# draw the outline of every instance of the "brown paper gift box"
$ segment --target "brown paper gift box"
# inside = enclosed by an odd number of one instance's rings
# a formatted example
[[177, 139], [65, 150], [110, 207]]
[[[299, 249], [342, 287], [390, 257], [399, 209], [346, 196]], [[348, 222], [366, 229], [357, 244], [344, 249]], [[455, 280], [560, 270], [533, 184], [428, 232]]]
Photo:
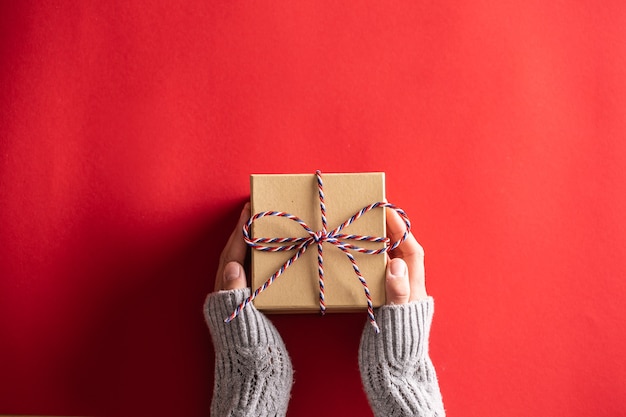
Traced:
[[[321, 215], [316, 174], [269, 174], [265, 175], [251, 175], [251, 209], [253, 214], [265, 211], [282, 211], [300, 217], [314, 232], [322, 229]], [[270, 312], [310, 312], [319, 311], [319, 281], [317, 257], [317, 244], [312, 244], [306, 252], [253, 301], [258, 309]], [[365, 206], [385, 199], [384, 173], [367, 173], [322, 174], [328, 230], [333, 230]], [[325, 302], [328, 312], [364, 310], [368, 307], [364, 289], [357, 277], [347, 256], [331, 243], [325, 242], [323, 246], [325, 287]], [[385, 303], [385, 274], [386, 258], [385, 254], [369, 255], [351, 251], [368, 285], [374, 308]], [[297, 237], [308, 237], [307, 232], [296, 222], [283, 217], [264, 217], [256, 220], [252, 225], [252, 238]], [[290, 258], [296, 251], [274, 252], [263, 252], [252, 249], [252, 290], [258, 288]], [[386, 233], [384, 208], [377, 208], [368, 212], [344, 229], [343, 233], [384, 237]], [[349, 243], [369, 249], [380, 249], [383, 243], [348, 241]]]

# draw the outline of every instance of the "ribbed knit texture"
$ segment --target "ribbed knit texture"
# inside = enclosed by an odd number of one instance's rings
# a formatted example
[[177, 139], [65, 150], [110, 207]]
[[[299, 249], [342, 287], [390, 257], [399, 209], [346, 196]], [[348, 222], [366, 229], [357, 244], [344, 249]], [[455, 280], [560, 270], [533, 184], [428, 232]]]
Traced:
[[229, 323], [224, 323], [224, 319], [229, 316], [239, 303], [249, 296], [251, 290], [247, 289], [222, 291], [209, 294], [204, 305], [204, 315], [211, 333], [216, 356], [215, 361], [215, 382], [211, 410], [211, 417], [282, 416], [286, 414], [293, 378], [292, 365], [285, 346], [276, 329], [268, 319], [251, 305], [244, 309], [236, 319]]
[[387, 305], [377, 309], [376, 318], [381, 331], [378, 335], [368, 323], [362, 335], [359, 351], [359, 363], [362, 380], [370, 405], [376, 417], [424, 417], [445, 416], [442, 400], [436, 374], [428, 353], [428, 343], [434, 308], [433, 298], [399, 305]]

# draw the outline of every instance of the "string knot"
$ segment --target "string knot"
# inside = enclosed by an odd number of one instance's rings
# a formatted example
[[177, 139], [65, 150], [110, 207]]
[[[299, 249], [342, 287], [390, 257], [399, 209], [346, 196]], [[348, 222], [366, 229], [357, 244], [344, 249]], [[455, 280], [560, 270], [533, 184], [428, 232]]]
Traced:
[[[301, 257], [311, 244], [317, 244], [318, 249], [319, 301], [321, 314], [326, 311], [324, 288], [323, 242], [333, 245], [343, 252], [351, 263], [356, 276], [362, 285], [366, 297], [368, 309], [368, 319], [378, 334], [379, 330], [375, 318], [371, 296], [367, 283], [360, 270], [354, 257], [351, 252], [356, 252], [368, 255], [377, 255], [393, 251], [407, 238], [410, 232], [411, 224], [405, 212], [394, 205], [386, 202], [377, 202], [364, 207], [336, 228], [327, 232], [326, 212], [321, 171], [316, 172], [322, 222], [322, 230], [316, 232], [301, 219], [293, 214], [279, 211], [265, 211], [254, 214], [243, 227], [244, 241], [254, 250], [270, 252], [295, 251], [294, 255], [288, 260], [262, 285], [240, 304], [224, 322], [229, 322], [238, 316], [240, 312], [262, 292], [266, 289], [291, 265]], [[356, 221], [366, 213], [377, 208], [389, 208], [395, 211], [400, 215], [407, 227], [402, 237], [391, 245], [389, 238], [385, 237], [368, 236], [340, 233], [348, 226]], [[255, 238], [251, 237], [250, 230], [253, 223], [260, 218], [269, 216], [282, 217], [297, 223], [308, 233], [308, 238], [285, 237]], [[383, 247], [379, 249], [368, 249], [348, 242], [363, 242], [361, 241], [383, 243]]]
[[327, 241], [329, 237], [329, 233], [323, 231], [319, 231], [312, 236], [313, 241], [317, 243], [325, 241]]

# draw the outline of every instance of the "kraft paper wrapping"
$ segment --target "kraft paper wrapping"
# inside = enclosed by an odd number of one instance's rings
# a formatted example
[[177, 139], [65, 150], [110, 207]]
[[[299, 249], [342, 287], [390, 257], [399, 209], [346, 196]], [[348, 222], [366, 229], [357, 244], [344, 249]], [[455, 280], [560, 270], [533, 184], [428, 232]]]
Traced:
[[[322, 224], [317, 182], [314, 174], [275, 174], [271, 175], [251, 175], [251, 209], [253, 214], [264, 211], [284, 211], [300, 218], [316, 231], [321, 230]], [[253, 302], [257, 308], [269, 312], [319, 312], [319, 281], [317, 255], [317, 245], [313, 245]], [[365, 206], [385, 199], [384, 173], [350, 173], [346, 174], [323, 174], [323, 180], [328, 230], [334, 229]], [[364, 290], [345, 254], [330, 243], [323, 243], [326, 308], [328, 312], [365, 310], [367, 306]], [[386, 258], [385, 254], [367, 255], [351, 251], [369, 287], [374, 307], [385, 304], [385, 272]], [[262, 252], [252, 249], [252, 289], [258, 288], [296, 252]], [[295, 222], [283, 217], [262, 217], [252, 224], [252, 237], [308, 237], [307, 233]], [[378, 208], [367, 213], [344, 229], [343, 233], [384, 237], [386, 233], [384, 208]], [[369, 249], [382, 248], [383, 243], [361, 242], [351, 242]]]

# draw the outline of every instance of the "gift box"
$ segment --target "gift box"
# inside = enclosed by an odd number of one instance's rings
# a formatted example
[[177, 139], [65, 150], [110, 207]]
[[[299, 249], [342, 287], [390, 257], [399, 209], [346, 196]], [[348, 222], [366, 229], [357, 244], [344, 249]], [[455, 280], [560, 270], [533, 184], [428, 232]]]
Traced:
[[[251, 213], [273, 212], [288, 213], [299, 218], [315, 232], [321, 231], [323, 227], [317, 176], [313, 174], [280, 174], [276, 175], [251, 175]], [[310, 247], [254, 299], [254, 306], [267, 312], [282, 312], [287, 313], [315, 312], [320, 310], [320, 291], [318, 265], [318, 243], [313, 243]], [[323, 174], [323, 190], [327, 231], [335, 229], [360, 210], [373, 203], [385, 201], [385, 189], [384, 173], [371, 173]], [[364, 287], [353, 268], [353, 264], [345, 253], [332, 243], [323, 242], [324, 289], [324, 303], [327, 312], [365, 310], [367, 303]], [[386, 257], [384, 253], [373, 255], [350, 251], [368, 287], [374, 308], [385, 303], [385, 277]], [[251, 238], [306, 238], [310, 236], [297, 221], [284, 216], [266, 216], [254, 219], [250, 227]], [[296, 250], [276, 252], [252, 250], [252, 289], [259, 288], [295, 254]], [[386, 237], [385, 208], [376, 208], [365, 213], [344, 229], [340, 233], [381, 237]], [[375, 250], [383, 248], [384, 242], [345, 241], [363, 248]], [[276, 243], [266, 243], [267, 247], [276, 246]]]

